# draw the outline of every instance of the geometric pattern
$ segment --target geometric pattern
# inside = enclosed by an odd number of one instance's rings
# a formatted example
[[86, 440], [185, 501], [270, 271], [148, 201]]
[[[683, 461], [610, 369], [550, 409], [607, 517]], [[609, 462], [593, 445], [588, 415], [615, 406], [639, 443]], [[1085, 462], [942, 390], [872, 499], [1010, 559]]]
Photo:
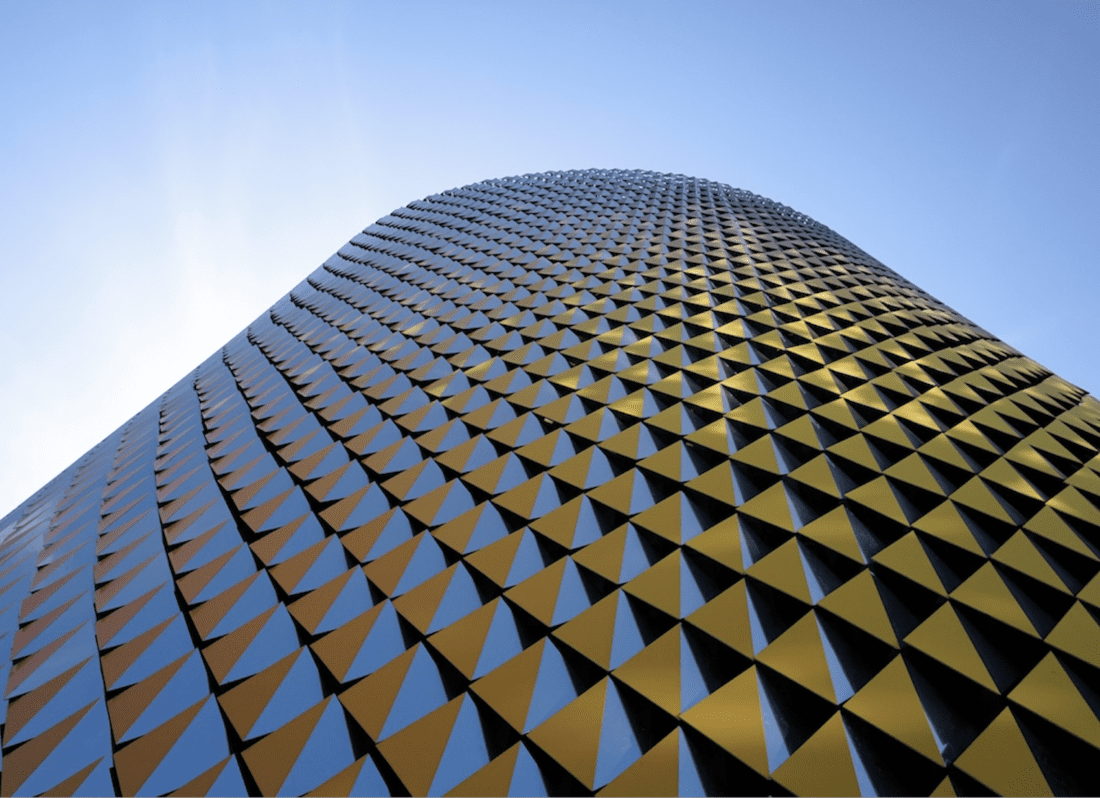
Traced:
[[220, 351], [0, 522], [1, 793], [232, 795], [1036, 794], [1100, 792], [1100, 788], [1100, 405], [811, 219], [765, 198], [704, 180], [643, 172], [586, 170], [491, 180], [417, 201], [370, 226]]

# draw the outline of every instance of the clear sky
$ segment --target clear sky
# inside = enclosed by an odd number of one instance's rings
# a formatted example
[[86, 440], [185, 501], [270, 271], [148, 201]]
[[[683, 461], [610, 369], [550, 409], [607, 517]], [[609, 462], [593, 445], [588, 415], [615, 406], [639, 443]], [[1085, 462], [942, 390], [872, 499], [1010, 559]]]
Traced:
[[750, 189], [809, 214], [1048, 368], [1091, 392], [1100, 392], [1096, 312], [1100, 286], [1100, 3], [1094, 0], [942, 2], [702, 2], [518, 2], [94, 2], [0, 1], [0, 455], [0, 515], [4, 514], [190, 371], [370, 222], [416, 198], [478, 180], [550, 169], [617, 167], [684, 173]]

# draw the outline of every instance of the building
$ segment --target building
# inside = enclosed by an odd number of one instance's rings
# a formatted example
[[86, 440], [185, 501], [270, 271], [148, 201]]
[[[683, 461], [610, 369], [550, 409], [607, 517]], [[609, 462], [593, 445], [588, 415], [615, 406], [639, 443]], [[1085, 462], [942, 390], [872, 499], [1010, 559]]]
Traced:
[[762, 197], [703, 180], [642, 172], [587, 170], [491, 180], [417, 201], [370, 226], [235, 339], [0, 522], [0, 643], [7, 651], [0, 788], [4, 794], [542, 794], [1021, 794], [1098, 792], [1100, 733], [1100, 405], [811, 219]]

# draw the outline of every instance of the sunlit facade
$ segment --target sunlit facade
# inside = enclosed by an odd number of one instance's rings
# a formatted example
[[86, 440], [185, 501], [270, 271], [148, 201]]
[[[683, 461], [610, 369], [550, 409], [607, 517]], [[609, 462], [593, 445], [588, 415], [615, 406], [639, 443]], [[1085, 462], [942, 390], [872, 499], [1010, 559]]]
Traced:
[[710, 181], [647, 172], [588, 170], [490, 180], [416, 201], [367, 228], [236, 338], [0, 522], [0, 644], [8, 652], [0, 788], [3, 794], [631, 794], [1023, 794], [1100, 792], [1100, 404], [926, 294], [824, 226], [778, 203]]

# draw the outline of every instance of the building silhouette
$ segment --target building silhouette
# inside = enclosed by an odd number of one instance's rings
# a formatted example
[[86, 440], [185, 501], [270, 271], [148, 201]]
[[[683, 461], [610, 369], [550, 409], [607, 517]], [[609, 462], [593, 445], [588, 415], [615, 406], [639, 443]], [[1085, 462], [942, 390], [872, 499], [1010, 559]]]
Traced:
[[1100, 739], [1100, 405], [813, 220], [771, 200], [704, 180], [635, 171], [585, 170], [491, 180], [417, 201], [370, 226], [223, 348], [0, 522], [0, 643], [7, 651], [0, 791], [10, 794], [635, 794], [1097, 794]]

